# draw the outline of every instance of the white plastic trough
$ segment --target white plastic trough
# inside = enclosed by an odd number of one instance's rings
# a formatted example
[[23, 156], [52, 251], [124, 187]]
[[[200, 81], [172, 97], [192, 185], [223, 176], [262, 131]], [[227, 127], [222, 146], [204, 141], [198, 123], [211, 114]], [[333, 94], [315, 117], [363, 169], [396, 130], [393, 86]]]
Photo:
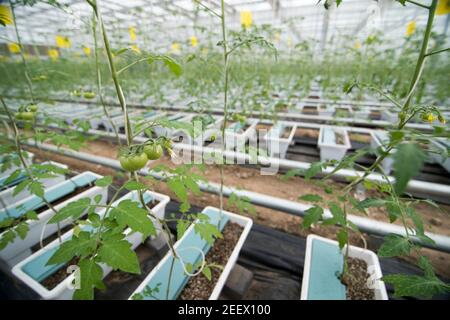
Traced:
[[[47, 262], [60, 245], [58, 238], [13, 267], [12, 273], [40, 296], [41, 299], [48, 300], [71, 300], [75, 290], [71, 284], [74, 280], [74, 274], [70, 274], [54, 288], [50, 290], [43, 286], [40, 282], [52, 274], [65, 267], [65, 264], [45, 266]], [[144, 194], [144, 200], [149, 202], [155, 199], [160, 202], [152, 209], [153, 214], [160, 219], [164, 218], [166, 205], [171, 200], [168, 196], [154, 192], [146, 191]], [[126, 241], [130, 242], [133, 251], [143, 241], [143, 237], [141, 233], [133, 233], [131, 229], [127, 228], [124, 232]], [[115, 201], [112, 205], [114, 207], [124, 200], [131, 199], [138, 201], [138, 195], [135, 190]], [[113, 269], [105, 264], [100, 264], [103, 271], [103, 278], [107, 276]], [[63, 242], [69, 240], [73, 234], [73, 228], [60, 237]], [[153, 222], [158, 233], [160, 232], [159, 223], [149, 216]], [[105, 208], [97, 213], [102, 217], [105, 213]], [[84, 231], [90, 231], [87, 227]]]
[[[133, 299], [135, 294], [142, 294], [143, 290], [148, 286], [152, 289], [161, 282], [160, 291], [154, 295], [159, 299], [164, 300], [168, 299], [172, 300], [176, 299], [184, 288], [190, 277], [184, 271], [183, 265], [180, 259], [176, 259], [174, 263], [172, 280], [169, 285], [167, 279], [173, 259], [173, 254], [169, 251], [138, 287], [129, 299]], [[238, 241], [231, 254], [208, 300], [217, 300], [222, 290], [231, 271], [235, 265], [243, 245], [249, 233], [253, 223], [251, 219], [226, 211], [222, 211], [222, 218], [219, 224], [220, 214], [220, 209], [212, 207], [206, 207], [202, 212], [210, 217], [209, 223], [217, 225], [222, 229], [228, 221], [236, 223], [243, 227], [243, 230]], [[174, 248], [178, 255], [186, 263], [190, 263], [194, 265], [202, 260], [201, 250], [205, 256], [211, 247], [211, 246], [195, 232], [193, 223], [185, 232], [183, 236], [175, 243]], [[155, 298], [144, 295], [144, 299], [150, 300]], [[165, 295], [170, 284], [169, 296]]]
[[257, 137], [256, 126], [258, 121], [254, 119], [248, 119], [243, 125], [240, 121], [233, 122], [229, 124], [225, 131], [225, 145], [228, 150], [236, 149], [240, 150], [245, 147], [246, 142], [250, 140], [255, 141]]
[[[289, 124], [284, 122], [280, 122], [273, 126], [264, 137], [268, 147], [269, 155], [272, 157], [276, 157], [285, 158], [288, 149], [292, 142], [297, 128], [297, 124]], [[285, 138], [282, 137], [283, 133], [286, 129], [289, 130], [289, 135]]]
[[[26, 198], [31, 196], [31, 193], [26, 188], [17, 194], [13, 195], [15, 187], [23, 180], [19, 179], [16, 182], [8, 186], [8, 188], [0, 192], [0, 200], [1, 198], [0, 208], [3, 206], [7, 207]], [[55, 177], [42, 179], [40, 181], [45, 189], [53, 185], [57, 184], [65, 180], [65, 175], [55, 174]], [[42, 163], [43, 165], [47, 164], [51, 164], [55, 166], [59, 167], [63, 169], [67, 169], [67, 165], [65, 165], [52, 161]]]
[[430, 152], [431, 157], [435, 162], [439, 164], [444, 168], [445, 168], [447, 172], [450, 172], [450, 158], [442, 154], [447, 154], [449, 149], [450, 149], [450, 142], [443, 139], [435, 139], [437, 140], [432, 140], [432, 145], [430, 146], [431, 154]]
[[[344, 256], [339, 247], [338, 242], [322, 237], [315, 235], [308, 235], [307, 240], [301, 292], [301, 300], [346, 300], [346, 288], [340, 281], [337, 276], [343, 269]], [[375, 300], [389, 300], [384, 282], [381, 280], [382, 274], [378, 257], [373, 251], [353, 246], [349, 246], [349, 257], [361, 259], [367, 263], [369, 278], [368, 285], [374, 290]], [[343, 250], [347, 250], [344, 246]]]
[[[333, 127], [327, 126], [321, 126], [319, 134], [318, 145], [320, 149], [320, 157], [321, 161], [335, 160], [339, 161], [343, 159], [347, 151], [351, 146], [348, 134], [346, 129], [342, 128]], [[336, 140], [336, 133], [340, 134], [344, 140], [343, 143], [338, 143]]]
[[[32, 253], [30, 248], [38, 243], [42, 237], [42, 240], [58, 231], [58, 224], [46, 224], [54, 215], [54, 211], [50, 208], [38, 214], [38, 220], [28, 220], [29, 231], [24, 239], [16, 237], [13, 242], [8, 244], [7, 247], [0, 251], [0, 262], [8, 268], [10, 268], [23, 259]], [[82, 198], [89, 198], [93, 199], [96, 195], [103, 195], [100, 204], [105, 204], [107, 196], [107, 189], [98, 187], [94, 185], [94, 181], [103, 177], [92, 172], [86, 171], [72, 178], [56, 184], [49, 188], [45, 189], [45, 197], [50, 203], [67, 195], [74, 191], [76, 187], [86, 186], [92, 183], [93, 187], [64, 201], [54, 206], [55, 211], [61, 209], [71, 202], [76, 201]], [[0, 211], [0, 218], [4, 218], [10, 216], [19, 218], [24, 215], [27, 211], [38, 209], [46, 205], [41, 198], [33, 195]], [[68, 219], [59, 223], [59, 227], [63, 228], [72, 222], [72, 219]], [[0, 236], [1, 238], [7, 231], [6, 229]]]

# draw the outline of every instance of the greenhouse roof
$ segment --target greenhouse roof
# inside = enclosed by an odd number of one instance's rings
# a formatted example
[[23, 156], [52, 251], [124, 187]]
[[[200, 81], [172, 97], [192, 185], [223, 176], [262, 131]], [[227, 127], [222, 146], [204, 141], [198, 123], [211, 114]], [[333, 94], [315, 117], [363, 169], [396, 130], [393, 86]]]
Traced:
[[[347, 35], [364, 40], [368, 35], [379, 32], [392, 39], [403, 38], [408, 22], [415, 21], [418, 29], [426, 24], [426, 10], [417, 6], [409, 4], [405, 7], [393, 0], [343, 0], [339, 7], [327, 10], [316, 0], [226, 0], [227, 24], [230, 29], [239, 28], [241, 23], [241, 12], [250, 11], [252, 15], [252, 23], [256, 25], [268, 24], [279, 29], [279, 45], [299, 42], [305, 40], [327, 41], [341, 39]], [[152, 43], [168, 46], [175, 41], [186, 42], [194, 35], [201, 41], [211, 39], [211, 30], [218, 32], [219, 21], [215, 16], [200, 7], [191, 0], [104, 0], [99, 2], [107, 29], [111, 32], [113, 41], [120, 44], [130, 43], [129, 28], [134, 26], [137, 37], [137, 44], [151, 48]], [[68, 6], [63, 10], [39, 2], [33, 6], [17, 6], [16, 11], [17, 24], [24, 43], [48, 45], [55, 45], [55, 35], [69, 36], [76, 49], [91, 43], [89, 24], [92, 12], [86, 1], [78, 0], [62, 0], [58, 2]], [[445, 32], [449, 16], [436, 16], [435, 28], [439, 32]], [[202, 4], [216, 12], [220, 12], [220, 0], [203, 0]], [[13, 27], [9, 25], [6, 29], [6, 37], [1, 37], [0, 41], [14, 41], [15, 35]], [[431, 0], [422, 0], [426, 4]]]

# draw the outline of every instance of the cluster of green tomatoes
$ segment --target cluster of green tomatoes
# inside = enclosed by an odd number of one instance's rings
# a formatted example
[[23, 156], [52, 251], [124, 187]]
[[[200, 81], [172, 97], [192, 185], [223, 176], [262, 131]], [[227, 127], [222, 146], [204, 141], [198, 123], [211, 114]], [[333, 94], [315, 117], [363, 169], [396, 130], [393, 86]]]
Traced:
[[77, 90], [75, 90], [70, 93], [72, 96], [79, 97], [84, 97], [86, 99], [91, 99], [95, 98], [96, 95], [95, 92], [89, 91], [85, 91], [81, 89]]
[[15, 117], [17, 120], [32, 121], [35, 119], [35, 115], [38, 110], [38, 106], [35, 104], [30, 104], [26, 106], [21, 106], [15, 114]]
[[149, 160], [157, 160], [163, 155], [164, 147], [166, 150], [170, 150], [171, 141], [164, 138], [163, 140], [159, 139], [155, 140], [152, 140], [140, 145], [135, 145], [128, 147], [122, 148], [119, 153], [119, 161], [122, 168], [126, 171], [132, 172], [137, 171], [145, 167], [145, 166]]

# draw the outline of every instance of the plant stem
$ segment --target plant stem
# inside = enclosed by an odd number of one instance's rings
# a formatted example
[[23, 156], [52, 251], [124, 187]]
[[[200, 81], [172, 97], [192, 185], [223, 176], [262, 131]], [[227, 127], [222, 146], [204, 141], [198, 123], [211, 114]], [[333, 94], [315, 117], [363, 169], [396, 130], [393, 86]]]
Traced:
[[19, 32], [17, 26], [16, 22], [16, 18], [14, 6], [11, 0], [9, 0], [10, 5], [13, 18], [13, 23], [18, 43], [18, 44], [20, 48], [20, 54], [24, 67], [25, 71], [24, 72], [28, 87], [32, 103], [35, 103], [33, 88], [31, 79], [29, 73], [28, 65], [24, 54], [24, 49]]
[[[221, 133], [222, 137], [221, 156], [222, 160], [219, 165], [220, 171], [220, 192], [219, 196], [220, 202], [220, 215], [222, 215], [223, 208], [224, 204], [223, 194], [224, 180], [224, 158], [226, 138], [226, 129], [228, 117], [228, 82], [229, 78], [228, 59], [228, 54], [227, 37], [226, 30], [225, 9], [225, 5], [224, 0], [221, 0], [221, 21], [222, 39], [223, 43], [222, 45], [223, 49], [224, 69], [224, 98], [223, 102], [224, 106], [224, 113], [223, 124]], [[219, 226], [221, 220], [219, 218]]]
[[419, 80], [420, 76], [424, 63], [427, 53], [428, 45], [432, 30], [432, 27], [435, 15], [436, 8], [438, 0], [433, 0], [429, 8], [428, 6], [428, 16], [427, 23], [424, 36], [422, 43], [421, 49], [419, 55], [416, 65], [413, 77], [411, 81], [408, 97], [403, 107], [404, 112], [408, 111], [409, 106], [412, 98], [412, 93], [414, 90], [416, 84]]
[[112, 120], [107, 109], [103, 98], [102, 85], [101, 73], [99, 61], [97, 34], [97, 30], [96, 16], [94, 12], [92, 22], [93, 23], [92, 27], [94, 42], [94, 50], [96, 70], [97, 85], [98, 93], [100, 100], [104, 113], [111, 125], [116, 136], [119, 147], [121, 146], [121, 142], [116, 125], [115, 124]]

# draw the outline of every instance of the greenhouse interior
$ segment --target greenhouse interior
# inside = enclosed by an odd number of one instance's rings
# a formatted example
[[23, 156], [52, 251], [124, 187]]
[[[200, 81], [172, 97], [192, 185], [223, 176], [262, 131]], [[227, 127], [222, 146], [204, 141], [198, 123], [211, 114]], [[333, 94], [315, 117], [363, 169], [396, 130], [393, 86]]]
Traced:
[[[0, 0], [0, 300], [450, 300], [450, 292], [450, 115], [450, 0], [15, 0]], [[270, 313], [270, 308], [257, 308], [257, 314]]]

